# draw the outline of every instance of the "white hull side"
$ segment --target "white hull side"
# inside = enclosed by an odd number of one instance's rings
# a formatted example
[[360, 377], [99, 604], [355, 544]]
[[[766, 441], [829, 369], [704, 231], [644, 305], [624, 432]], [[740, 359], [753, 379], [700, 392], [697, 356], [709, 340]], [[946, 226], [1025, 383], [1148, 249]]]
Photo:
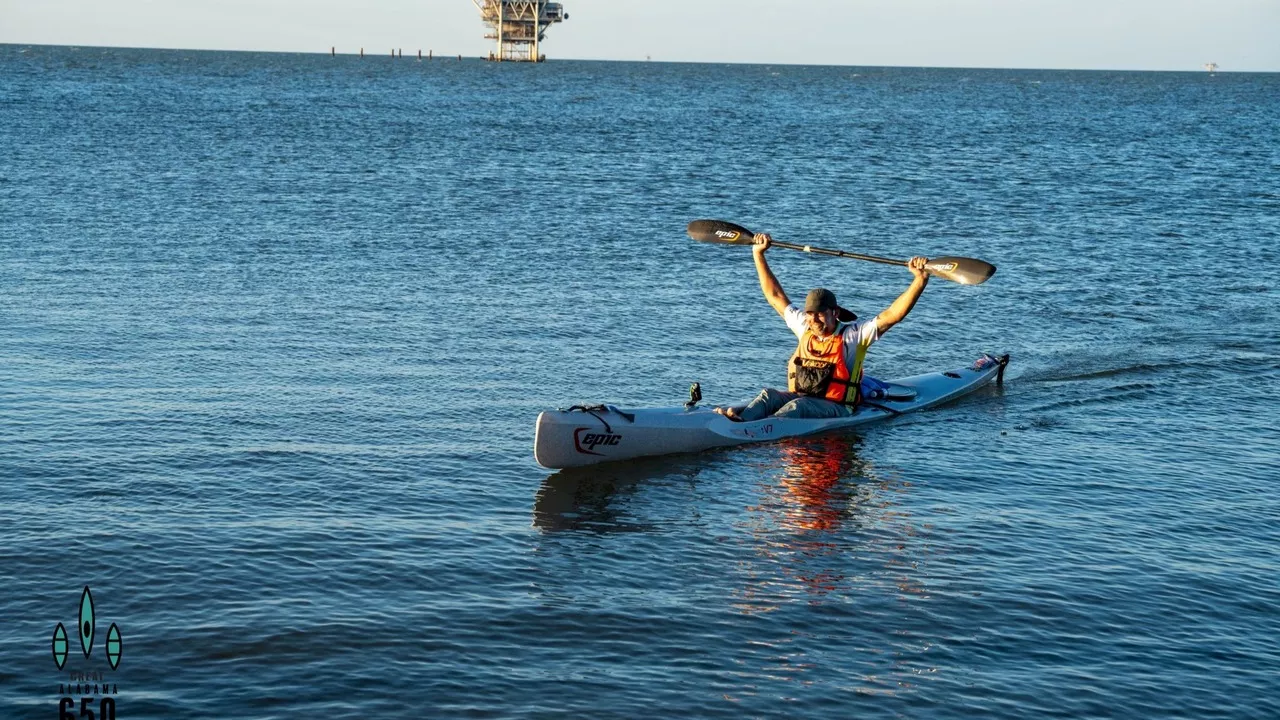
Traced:
[[535, 460], [546, 468], [567, 468], [648, 456], [700, 451], [716, 447], [769, 441], [874, 423], [950, 401], [975, 391], [997, 379], [1002, 373], [1007, 356], [979, 367], [983, 360], [973, 366], [894, 380], [890, 384], [910, 387], [916, 391], [916, 398], [904, 401], [885, 400], [877, 403], [895, 412], [865, 405], [853, 416], [829, 419], [766, 418], [750, 422], [734, 422], [703, 407], [689, 411], [683, 408], [621, 409], [611, 406], [599, 406], [593, 410], [545, 411], [538, 416], [535, 433]]

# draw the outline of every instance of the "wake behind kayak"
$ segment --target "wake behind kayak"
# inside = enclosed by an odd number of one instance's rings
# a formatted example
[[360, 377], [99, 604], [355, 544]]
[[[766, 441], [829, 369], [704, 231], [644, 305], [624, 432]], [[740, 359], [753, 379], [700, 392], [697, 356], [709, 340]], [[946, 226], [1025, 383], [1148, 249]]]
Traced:
[[879, 422], [963, 397], [1001, 379], [1010, 356], [985, 355], [968, 367], [892, 380], [888, 385], [906, 390], [860, 406], [855, 414], [840, 418], [809, 419], [770, 417], [748, 422], [736, 422], [705, 408], [687, 409], [683, 407], [639, 409], [624, 409], [606, 405], [542, 412], [536, 420], [534, 459], [542, 466], [553, 469], [583, 466], [649, 456], [701, 451], [712, 448], [769, 441], [854, 427]]

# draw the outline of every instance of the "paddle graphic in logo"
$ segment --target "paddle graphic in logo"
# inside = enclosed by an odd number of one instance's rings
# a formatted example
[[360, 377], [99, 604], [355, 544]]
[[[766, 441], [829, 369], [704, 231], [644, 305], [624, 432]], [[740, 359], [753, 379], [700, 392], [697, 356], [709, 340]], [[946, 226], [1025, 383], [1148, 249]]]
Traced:
[[61, 670], [65, 664], [68, 656], [68, 637], [64, 626], [60, 621], [56, 627], [53, 635], [52, 646], [53, 658], [58, 669]]
[[86, 659], [91, 655], [96, 623], [92, 596], [89, 587], [85, 585], [80, 602], [80, 619], [79, 626], [81, 646]]
[[116, 624], [112, 623], [107, 634], [106, 647], [106, 653], [109, 665], [114, 670], [118, 668], [122, 653], [122, 640], [121, 635]]

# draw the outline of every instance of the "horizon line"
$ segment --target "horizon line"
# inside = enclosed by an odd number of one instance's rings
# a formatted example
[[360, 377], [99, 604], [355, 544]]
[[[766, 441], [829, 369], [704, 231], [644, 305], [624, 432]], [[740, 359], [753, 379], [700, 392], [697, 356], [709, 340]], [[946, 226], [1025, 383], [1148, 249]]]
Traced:
[[[651, 63], [701, 65], [783, 66], [796, 67], [962, 70], [1007, 70], [1057, 72], [1128, 72], [1214, 74], [1277, 74], [1280, 70], [1224, 70], [1219, 67], [1211, 71], [1203, 67], [1196, 69], [1106, 68], [1012, 66], [1005, 67], [957, 65], [953, 66], [911, 65], [841, 64], [792, 62], [756, 62], [725, 60], [673, 60], [554, 57], [548, 57], [545, 62], [555, 61], [646, 64]], [[97, 45], [0, 42], [0, 47], [131, 50], [175, 52], [245, 53], [361, 57], [360, 52], [338, 52], [327, 53], [322, 51], [177, 47], [151, 47], [120, 45]], [[436, 55], [434, 59], [450, 59], [457, 58], [488, 61], [486, 56], [452, 52]], [[402, 56], [392, 56], [390, 52], [366, 52], [364, 58], [402, 59]], [[517, 61], [509, 61], [504, 64], [524, 65], [532, 63]], [[410, 59], [418, 59], [415, 53]], [[434, 48], [427, 51], [434, 53]], [[415, 52], [423, 49], [415, 48]]]

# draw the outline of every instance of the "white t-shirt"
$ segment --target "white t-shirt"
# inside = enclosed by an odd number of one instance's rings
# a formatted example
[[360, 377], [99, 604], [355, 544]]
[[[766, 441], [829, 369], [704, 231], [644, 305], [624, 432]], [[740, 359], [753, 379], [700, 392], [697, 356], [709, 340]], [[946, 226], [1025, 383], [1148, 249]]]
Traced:
[[[864, 350], [879, 339], [878, 321], [874, 317], [869, 320], [846, 323], [842, 331], [846, 366], [851, 368], [855, 367], [857, 350], [860, 346]], [[785, 310], [785, 320], [788, 326], [799, 339], [808, 328], [808, 322], [803, 311], [794, 304], [789, 304]]]

